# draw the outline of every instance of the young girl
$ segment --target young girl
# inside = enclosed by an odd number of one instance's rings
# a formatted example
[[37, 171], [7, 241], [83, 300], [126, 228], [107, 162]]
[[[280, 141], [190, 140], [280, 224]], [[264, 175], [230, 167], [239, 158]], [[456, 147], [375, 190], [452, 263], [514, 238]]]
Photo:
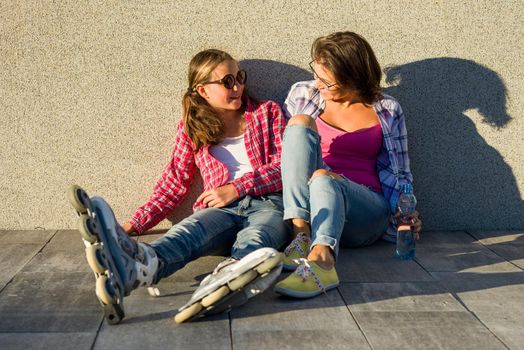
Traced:
[[[364, 38], [352, 32], [339, 32], [315, 40], [312, 47], [312, 60], [309, 64], [316, 80], [296, 83], [291, 89], [284, 106], [284, 111], [290, 118], [283, 141], [282, 164], [284, 206], [284, 219], [292, 221], [295, 238], [285, 251], [284, 266], [290, 269], [296, 268], [295, 273], [276, 285], [275, 290], [279, 293], [295, 297], [312, 297], [337, 286], [339, 282], [334, 265], [340, 247], [356, 247], [368, 245], [376, 241], [387, 232], [394, 237], [396, 230], [393, 214], [397, 212], [397, 202], [401, 185], [413, 183], [407, 151], [407, 137], [403, 113], [399, 104], [395, 99], [382, 93], [380, 87], [381, 69], [370, 46]], [[422, 227], [416, 211], [412, 216], [413, 224], [412, 229], [418, 233]]]
[[[102, 245], [110, 248], [111, 252], [103, 251], [109, 262], [102, 260], [102, 268], [96, 263], [90, 265], [95, 272], [111, 277], [117, 268], [112, 268], [112, 261], [121, 261], [130, 269], [120, 278], [127, 296], [134, 287], [151, 285], [172, 274], [194, 259], [210, 253], [228, 253], [232, 257], [219, 266], [229, 265], [262, 247], [281, 248], [289, 238], [283, 218], [280, 164], [281, 138], [286, 123], [278, 104], [272, 101], [258, 102], [250, 98], [244, 91], [247, 74], [230, 55], [223, 51], [211, 49], [200, 52], [191, 60], [189, 68], [189, 86], [183, 98], [183, 119], [178, 126], [171, 158], [164, 170], [148, 202], [137, 210], [130, 221], [123, 226], [126, 233], [116, 224], [116, 233]], [[194, 203], [195, 213], [175, 225], [162, 237], [149, 245], [134, 242], [127, 234], [141, 234], [161, 221], [182, 201], [190, 189], [197, 168], [203, 177], [204, 191]], [[111, 289], [102, 275], [97, 281], [97, 294], [105, 308], [115, 307]], [[123, 316], [123, 310], [105, 310], [109, 322], [118, 323]], [[95, 236], [91, 243], [95, 246], [100, 244]]]

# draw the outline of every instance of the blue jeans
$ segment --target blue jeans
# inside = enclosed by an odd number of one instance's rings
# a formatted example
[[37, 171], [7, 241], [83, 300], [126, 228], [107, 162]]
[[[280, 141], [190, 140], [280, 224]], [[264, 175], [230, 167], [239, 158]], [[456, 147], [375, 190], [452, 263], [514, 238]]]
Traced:
[[389, 208], [386, 200], [381, 193], [377, 193], [344, 177], [340, 181], [328, 175], [317, 176], [310, 180], [314, 170], [327, 168], [322, 159], [319, 135], [309, 127], [294, 124], [287, 127], [284, 135], [281, 164], [283, 188], [284, 219], [303, 219], [311, 224], [312, 240], [311, 246], [318, 245], [328, 246], [333, 250], [335, 259], [338, 255], [339, 247], [356, 247], [368, 245], [376, 241], [385, 233], [389, 220]]
[[257, 197], [247, 196], [223, 208], [208, 208], [200, 210], [176, 224], [162, 237], [151, 244], [160, 259], [160, 266], [155, 282], [172, 274], [183, 267], [189, 262], [201, 256], [215, 254], [230, 254], [233, 258], [240, 259], [254, 250], [265, 247], [279, 249], [288, 242], [289, 232], [289, 225], [282, 220], [282, 197], [277, 194], [273, 194]]

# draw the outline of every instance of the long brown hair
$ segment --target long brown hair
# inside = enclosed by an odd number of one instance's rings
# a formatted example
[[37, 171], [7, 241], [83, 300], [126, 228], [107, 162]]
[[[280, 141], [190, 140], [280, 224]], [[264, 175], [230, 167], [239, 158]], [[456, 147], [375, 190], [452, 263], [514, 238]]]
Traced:
[[353, 32], [337, 32], [326, 36], [320, 37], [315, 40], [312, 46], [311, 53], [312, 59], [317, 61], [325, 66], [333, 74], [336, 81], [341, 87], [357, 92], [364, 103], [372, 104], [380, 96], [381, 92], [380, 84], [382, 73], [380, 66], [372, 49], [368, 42], [361, 36]]
[[[202, 147], [208, 144], [217, 144], [223, 139], [224, 127], [224, 123], [214, 108], [208, 104], [206, 100], [197, 93], [195, 87], [200, 84], [210, 81], [213, 70], [221, 63], [227, 60], [234, 60], [231, 55], [223, 51], [215, 49], [209, 49], [200, 52], [193, 57], [189, 65], [188, 77], [189, 87], [183, 97], [182, 103], [183, 113], [183, 119], [186, 132], [194, 144], [196, 153]], [[245, 100], [243, 95], [243, 101]]]

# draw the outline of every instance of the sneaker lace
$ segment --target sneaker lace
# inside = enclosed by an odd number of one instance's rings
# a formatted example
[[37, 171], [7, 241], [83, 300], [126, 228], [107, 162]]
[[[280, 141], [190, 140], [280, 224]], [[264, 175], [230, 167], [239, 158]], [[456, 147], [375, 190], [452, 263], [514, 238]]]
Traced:
[[307, 260], [308, 259], [300, 258], [302, 259], [298, 259], [299, 263], [299, 265], [295, 271], [294, 273], [299, 276], [305, 281], [306, 280], [311, 276], [313, 279], [315, 283], [324, 294], [326, 294], [326, 292], [325, 288], [320, 280], [316, 275], [311, 266]]
[[302, 249], [301, 243], [307, 243], [309, 246], [310, 239], [305, 233], [301, 232], [299, 233], [298, 233], [296, 237], [289, 245], [284, 251], [285, 256], [289, 256], [293, 250], [297, 250], [299, 251], [301, 256], [305, 256], [307, 254], [306, 253], [303, 248]]

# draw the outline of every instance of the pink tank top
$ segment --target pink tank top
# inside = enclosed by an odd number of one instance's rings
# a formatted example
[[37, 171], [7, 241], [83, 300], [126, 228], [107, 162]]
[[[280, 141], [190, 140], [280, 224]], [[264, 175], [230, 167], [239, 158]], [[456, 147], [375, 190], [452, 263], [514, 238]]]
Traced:
[[351, 132], [346, 132], [330, 125], [324, 121], [320, 117], [316, 117], [316, 123], [321, 139], [321, 147], [323, 160], [335, 173], [342, 174], [352, 181], [370, 188], [376, 192], [382, 192], [380, 182], [377, 174], [376, 165], [377, 157], [382, 147], [383, 136], [380, 123], [370, 128]]

